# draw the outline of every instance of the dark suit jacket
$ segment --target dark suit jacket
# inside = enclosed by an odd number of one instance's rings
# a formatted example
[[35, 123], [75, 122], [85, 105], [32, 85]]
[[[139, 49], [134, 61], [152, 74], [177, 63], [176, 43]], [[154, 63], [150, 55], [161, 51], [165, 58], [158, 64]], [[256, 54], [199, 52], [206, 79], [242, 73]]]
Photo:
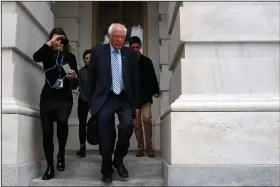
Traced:
[[[112, 82], [111, 59], [111, 55], [110, 44], [101, 44], [95, 46], [92, 50], [90, 63], [88, 71], [88, 79], [87, 83], [88, 97], [92, 99], [89, 102], [90, 107], [91, 105], [92, 115], [97, 114], [101, 108], [108, 97], [111, 90]], [[129, 101], [133, 108], [140, 108], [139, 99], [139, 71], [137, 57], [136, 53], [127, 47], [121, 47], [122, 65], [122, 74], [123, 78], [124, 88], [128, 96]]]

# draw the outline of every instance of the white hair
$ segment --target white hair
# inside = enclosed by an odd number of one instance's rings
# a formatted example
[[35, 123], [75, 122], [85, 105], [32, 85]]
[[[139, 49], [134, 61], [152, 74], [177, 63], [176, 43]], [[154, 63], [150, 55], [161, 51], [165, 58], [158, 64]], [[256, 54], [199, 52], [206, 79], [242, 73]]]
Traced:
[[114, 27], [119, 26], [123, 27], [125, 33], [125, 37], [127, 33], [127, 28], [123, 25], [119, 23], [114, 23], [112, 24], [111, 24], [108, 30], [108, 34], [110, 34], [111, 35], [113, 31]]

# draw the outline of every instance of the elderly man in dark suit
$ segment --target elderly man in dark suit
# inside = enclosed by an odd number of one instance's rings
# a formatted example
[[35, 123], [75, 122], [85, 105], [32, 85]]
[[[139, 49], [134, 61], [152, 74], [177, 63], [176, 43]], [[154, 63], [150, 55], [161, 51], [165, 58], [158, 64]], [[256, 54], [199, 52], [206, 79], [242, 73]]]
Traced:
[[[91, 114], [96, 117], [98, 129], [102, 160], [101, 172], [103, 176], [101, 181], [108, 183], [112, 182], [113, 166], [117, 169], [117, 172], [121, 178], [128, 178], [128, 172], [123, 163], [124, 158], [127, 154], [130, 143], [130, 139], [133, 133], [133, 118], [138, 119], [139, 111], [139, 73], [136, 53], [129, 48], [123, 46], [127, 30], [123, 25], [116, 23], [110, 26], [108, 30], [109, 44], [105, 44], [97, 45], [92, 49], [91, 60], [89, 67], [89, 79], [88, 84], [89, 92], [88, 94], [91, 99], [90, 103], [91, 109]], [[114, 153], [114, 158], [112, 162], [112, 158], [115, 142], [114, 134], [115, 127], [114, 123], [112, 123], [115, 113], [117, 113], [120, 123], [118, 127], [118, 139]]]

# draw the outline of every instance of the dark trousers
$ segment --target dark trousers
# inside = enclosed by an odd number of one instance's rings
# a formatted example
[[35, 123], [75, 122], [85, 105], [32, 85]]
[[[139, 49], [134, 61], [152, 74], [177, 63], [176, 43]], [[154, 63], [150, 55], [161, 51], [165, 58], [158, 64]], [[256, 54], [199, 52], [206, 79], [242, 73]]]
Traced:
[[42, 126], [43, 140], [43, 147], [46, 159], [49, 166], [53, 165], [53, 153], [54, 149], [53, 140], [53, 129], [54, 127], [53, 122], [57, 121], [57, 135], [59, 147], [59, 154], [64, 156], [65, 152], [65, 147], [67, 142], [68, 132], [68, 119], [72, 109], [73, 101], [40, 101], [40, 113]]
[[78, 111], [79, 127], [79, 138], [80, 144], [85, 144], [86, 142], [86, 138], [87, 132], [86, 130], [87, 126], [86, 128], [88, 114], [89, 108], [88, 102], [83, 101], [79, 96], [78, 103]]
[[102, 159], [101, 173], [104, 175], [107, 174], [111, 175], [113, 171], [112, 166], [112, 156], [114, 148], [116, 136], [115, 125], [112, 121], [114, 118], [115, 113], [117, 113], [120, 123], [118, 127], [118, 139], [114, 153], [114, 159], [116, 163], [122, 163], [124, 158], [127, 154], [129, 146], [130, 146], [130, 142], [129, 142], [133, 132], [133, 108], [129, 102], [127, 94], [123, 91], [121, 94], [117, 95], [110, 93], [108, 97], [103, 106], [97, 115], [97, 121], [99, 132], [99, 136]]
[[[111, 145], [112, 143], [111, 149], [111, 153], [115, 152], [114, 151], [116, 138], [116, 134], [115, 121], [115, 117], [112, 117], [109, 123], [111, 123], [112, 127], [112, 134], [113, 136], [112, 141]], [[101, 147], [99, 144], [99, 151], [102, 156], [101, 151]]]

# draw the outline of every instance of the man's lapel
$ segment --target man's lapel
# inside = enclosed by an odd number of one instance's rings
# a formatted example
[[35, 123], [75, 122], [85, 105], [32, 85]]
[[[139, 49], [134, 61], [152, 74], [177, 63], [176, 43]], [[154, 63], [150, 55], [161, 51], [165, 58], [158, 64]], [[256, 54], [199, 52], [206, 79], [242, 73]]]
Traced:
[[105, 63], [106, 61], [105, 65], [108, 66], [105, 68], [108, 68], [110, 78], [112, 78], [111, 62], [111, 57], [110, 42], [109, 44], [105, 44], [105, 56], [104, 54], [105, 58]]
[[122, 66], [122, 75], [124, 76], [125, 71], [128, 63], [128, 55], [124, 47], [122, 47], [121, 50]]

